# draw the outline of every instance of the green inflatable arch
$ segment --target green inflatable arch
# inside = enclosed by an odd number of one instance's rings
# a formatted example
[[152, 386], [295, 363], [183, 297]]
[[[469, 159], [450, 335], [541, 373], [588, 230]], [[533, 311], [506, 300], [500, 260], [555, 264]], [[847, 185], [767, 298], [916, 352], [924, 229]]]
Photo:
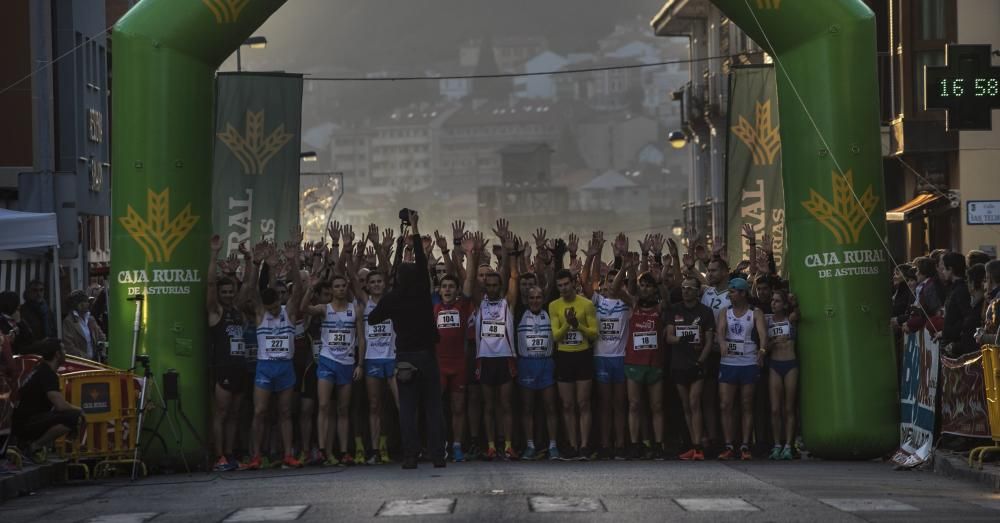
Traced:
[[[898, 442], [895, 362], [888, 328], [889, 304], [885, 298], [889, 268], [879, 236], [884, 236], [884, 208], [880, 153], [874, 16], [861, 0], [713, 0], [723, 12], [780, 61], [777, 73], [780, 102], [789, 277], [801, 299], [803, 319], [799, 339], [802, 369], [802, 424], [806, 443], [815, 455], [830, 458], [871, 458], [890, 451]], [[216, 69], [284, 0], [143, 0], [116, 25], [114, 32], [115, 74], [113, 96], [113, 225], [111, 359], [116, 366], [130, 368], [134, 307], [127, 297], [143, 293], [144, 323], [138, 351], [149, 355], [158, 381], [169, 368], [178, 370], [183, 410], [200, 437], [207, 437], [209, 396], [203, 278], [210, 232], [210, 204], [214, 79]], [[189, 429], [181, 423], [180, 452], [197, 455], [201, 448]], [[165, 433], [170, 448], [176, 446], [170, 432]]]

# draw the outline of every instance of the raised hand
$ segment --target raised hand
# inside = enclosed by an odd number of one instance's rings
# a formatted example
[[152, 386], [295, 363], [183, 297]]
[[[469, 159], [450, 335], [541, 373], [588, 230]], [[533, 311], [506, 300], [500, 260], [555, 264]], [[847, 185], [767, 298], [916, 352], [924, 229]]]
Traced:
[[461, 243], [462, 251], [467, 254], [471, 253], [474, 248], [474, 234], [468, 231], [464, 231]]
[[572, 273], [578, 276], [582, 271], [583, 265], [583, 261], [581, 257], [572, 258], [569, 268]]
[[667, 238], [667, 245], [670, 255], [674, 259], [678, 259], [678, 246], [675, 240], [671, 238]]
[[616, 257], [624, 256], [627, 251], [628, 245], [628, 239], [623, 233], [619, 233], [615, 239], [614, 244], [613, 242], [614, 253]]
[[344, 243], [349, 245], [353, 244], [355, 238], [355, 234], [351, 225], [344, 224], [342, 228], [342, 236]]
[[439, 249], [443, 252], [448, 249], [448, 244], [446, 238], [440, 234], [438, 230], [434, 231], [435, 242]]
[[374, 265], [377, 259], [375, 250], [373, 246], [368, 246], [365, 251], [365, 263], [368, 265]]
[[457, 240], [460, 241], [464, 238], [465, 234], [465, 225], [464, 221], [457, 220], [452, 223], [452, 237], [453, 241]]
[[712, 256], [719, 257], [725, 257], [726, 249], [726, 243], [720, 237], [716, 237], [713, 243]]
[[538, 228], [534, 234], [533, 233], [533, 238], [535, 242], [536, 248], [540, 252], [545, 249], [546, 238], [547, 232], [544, 228]]
[[690, 251], [689, 251], [684, 254], [682, 258], [682, 262], [683, 266], [689, 269], [694, 268], [695, 260]]
[[239, 243], [238, 247], [238, 251], [242, 254], [244, 258], [252, 258], [252, 254], [247, 247], [245, 239]]
[[642, 240], [637, 242], [639, 244], [640, 254], [644, 255], [649, 252], [650, 252], [652, 243], [652, 237], [650, 234], [646, 234]]
[[386, 228], [383, 233], [381, 244], [381, 246], [384, 250], [388, 250], [393, 245], [394, 239], [394, 231], [390, 228]]
[[409, 216], [408, 222], [412, 227], [416, 227], [418, 223], [419, 219], [419, 213], [414, 210], [409, 210], [408, 216]]
[[665, 237], [660, 233], [656, 233], [651, 236], [650, 241], [650, 245], [652, 252], [657, 253], [662, 253], [665, 241]]
[[304, 234], [300, 225], [296, 225], [291, 227], [289, 233], [291, 241], [295, 242], [297, 246], [301, 245], [304, 238]]
[[531, 245], [524, 243], [523, 242], [524, 248], [523, 256], [526, 258], [524, 259], [530, 262], [532, 253], [532, 249]]
[[756, 237], [755, 232], [753, 228], [749, 223], [743, 224], [741, 229], [742, 237], [746, 239], [752, 245], [756, 243]]
[[298, 261], [300, 252], [299, 243], [293, 240], [289, 240], [284, 243], [282, 254], [283, 254], [285, 259], [290, 263], [294, 264]]
[[599, 254], [603, 246], [604, 240], [597, 237], [596, 232], [595, 235], [589, 242], [587, 250], [585, 254], [589, 257], [596, 256]]
[[421, 236], [423, 252], [425, 253], [430, 253], [433, 245], [433, 241], [429, 235]]
[[327, 229], [327, 234], [330, 236], [332, 245], [336, 245], [339, 244], [341, 227], [338, 221], [334, 221], [328, 224]]
[[699, 260], [705, 263], [711, 260], [711, 255], [703, 244], [699, 241], [694, 247], [694, 256]]
[[472, 247], [474, 251], [478, 252], [482, 252], [487, 242], [485, 241], [482, 232], [476, 231], [472, 236]]
[[222, 244], [221, 238], [217, 233], [210, 238], [210, 248], [212, 253], [217, 253], [221, 250]]
[[368, 227], [368, 231], [366, 239], [368, 241], [373, 245], [378, 245], [379, 241], [379, 230], [377, 225], [371, 222]]
[[509, 221], [503, 218], [497, 220], [495, 229], [493, 229], [493, 233], [502, 241], [509, 235]]
[[567, 248], [572, 257], [575, 257], [577, 252], [579, 249], [579, 237], [574, 233], [570, 233], [568, 237]]

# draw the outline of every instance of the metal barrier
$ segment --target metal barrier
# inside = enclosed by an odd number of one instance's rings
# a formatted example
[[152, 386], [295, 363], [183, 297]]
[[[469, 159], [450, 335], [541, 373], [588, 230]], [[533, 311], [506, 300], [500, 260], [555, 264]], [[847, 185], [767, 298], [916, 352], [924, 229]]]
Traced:
[[56, 442], [57, 451], [69, 461], [69, 467], [82, 469], [85, 480], [90, 478], [90, 463], [96, 461], [93, 471], [94, 478], [108, 475], [118, 466], [131, 466], [134, 462], [140, 467], [143, 477], [147, 474], [146, 465], [134, 459], [136, 439], [139, 385], [132, 372], [108, 369], [73, 372], [62, 375], [63, 391], [67, 401], [80, 406], [86, 417], [86, 424], [81, 426], [79, 437], [72, 440], [65, 437]]
[[990, 446], [977, 447], [970, 452], [968, 462], [971, 467], [975, 462], [981, 470], [984, 456], [992, 452], [1000, 452], [1000, 346], [992, 345], [982, 345], [982, 359], [985, 397], [987, 405], [987, 411], [991, 435], [994, 444]]

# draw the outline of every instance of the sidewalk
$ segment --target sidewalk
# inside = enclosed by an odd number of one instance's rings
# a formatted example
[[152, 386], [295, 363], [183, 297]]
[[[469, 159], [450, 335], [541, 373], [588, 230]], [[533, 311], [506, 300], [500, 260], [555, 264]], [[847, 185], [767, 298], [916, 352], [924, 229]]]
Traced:
[[936, 474], [959, 479], [976, 482], [990, 487], [995, 492], [1000, 492], [1000, 461], [984, 462], [982, 470], [969, 466], [968, 462], [967, 453], [942, 450], [935, 450], [933, 457], [933, 469]]
[[26, 465], [19, 471], [13, 474], [0, 475], [0, 505], [9, 499], [25, 495], [51, 485], [65, 481], [67, 467], [65, 461], [53, 459], [41, 465]]

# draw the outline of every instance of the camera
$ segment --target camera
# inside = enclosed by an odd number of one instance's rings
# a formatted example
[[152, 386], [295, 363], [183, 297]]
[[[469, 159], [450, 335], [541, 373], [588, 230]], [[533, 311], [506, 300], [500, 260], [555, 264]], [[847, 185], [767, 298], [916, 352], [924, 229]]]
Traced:
[[407, 226], [411, 225], [409, 221], [409, 216], [411, 212], [415, 212], [412, 209], [404, 208], [399, 211], [399, 218], [403, 225], [407, 225]]

